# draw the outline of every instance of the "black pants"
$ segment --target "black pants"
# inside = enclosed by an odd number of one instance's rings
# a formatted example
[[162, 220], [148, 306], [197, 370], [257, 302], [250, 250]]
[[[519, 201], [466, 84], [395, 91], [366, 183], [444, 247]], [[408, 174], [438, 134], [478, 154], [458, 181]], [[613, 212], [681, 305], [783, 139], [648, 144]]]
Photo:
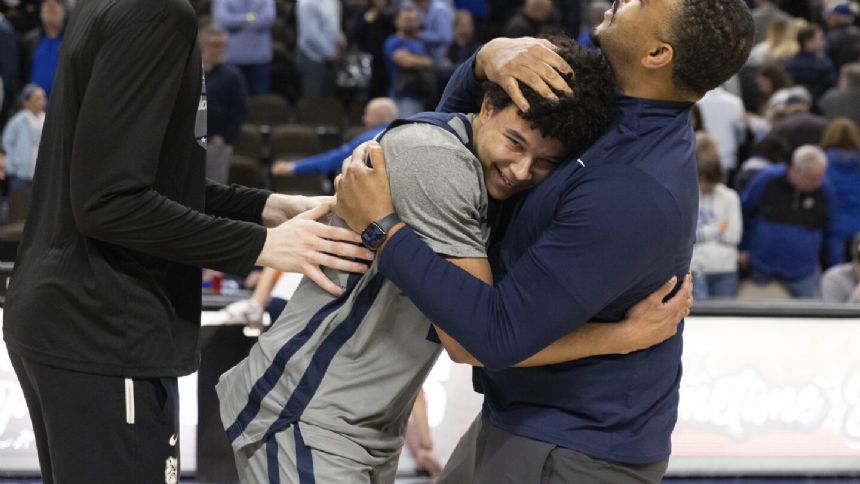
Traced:
[[177, 483], [179, 470], [178, 415], [178, 388], [176, 378], [129, 379], [76, 372], [43, 365], [19, 356], [10, 350], [9, 355], [24, 394], [33, 427], [44, 484], [111, 483], [136, 484]]

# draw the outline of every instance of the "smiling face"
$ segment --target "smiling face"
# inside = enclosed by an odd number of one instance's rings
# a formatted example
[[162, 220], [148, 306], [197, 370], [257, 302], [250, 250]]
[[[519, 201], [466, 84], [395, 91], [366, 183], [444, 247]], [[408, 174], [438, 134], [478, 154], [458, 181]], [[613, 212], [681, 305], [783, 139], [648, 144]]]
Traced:
[[496, 200], [504, 200], [519, 192], [532, 188], [548, 177], [562, 161], [566, 153], [566, 146], [559, 140], [544, 137], [519, 116], [516, 106], [510, 105], [500, 110], [493, 108], [486, 98], [474, 123], [474, 142], [476, 153], [482, 165], [486, 188], [490, 197]]

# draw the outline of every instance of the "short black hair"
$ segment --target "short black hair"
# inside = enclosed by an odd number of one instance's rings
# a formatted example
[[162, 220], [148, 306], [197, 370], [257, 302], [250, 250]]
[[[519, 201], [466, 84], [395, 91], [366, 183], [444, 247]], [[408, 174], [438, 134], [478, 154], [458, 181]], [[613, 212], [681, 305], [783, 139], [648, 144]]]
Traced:
[[686, 0], [679, 3], [672, 13], [673, 18], [668, 40], [674, 48], [673, 69], [673, 81], [679, 89], [701, 97], [707, 92], [723, 83], [741, 68], [747, 60], [753, 44], [754, 24], [749, 7], [741, 0]]
[[[519, 116], [546, 138], [556, 139], [564, 143], [568, 151], [566, 156], [577, 156], [595, 142], [609, 126], [616, 113], [616, 89], [611, 67], [603, 55], [596, 51], [587, 49], [577, 44], [572, 38], [560, 34], [547, 37], [557, 48], [557, 52], [573, 69], [575, 75], [563, 75], [573, 92], [572, 96], [556, 91], [559, 101], [555, 102], [542, 97], [520, 81], [519, 87], [529, 104], [528, 112], [518, 111]], [[484, 95], [495, 110], [503, 110], [514, 102], [499, 85], [488, 81], [483, 84]]]

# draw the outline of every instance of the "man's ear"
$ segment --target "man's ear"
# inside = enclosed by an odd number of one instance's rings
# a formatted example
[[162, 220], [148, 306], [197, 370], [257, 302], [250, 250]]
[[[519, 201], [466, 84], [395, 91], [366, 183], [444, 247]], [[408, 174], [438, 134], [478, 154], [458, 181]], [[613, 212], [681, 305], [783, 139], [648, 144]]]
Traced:
[[494, 109], [488, 95], [484, 95], [479, 115], [484, 121], [494, 114]]
[[674, 57], [674, 49], [669, 43], [661, 42], [648, 51], [641, 64], [646, 68], [651, 69], [660, 69], [669, 65], [672, 61]]

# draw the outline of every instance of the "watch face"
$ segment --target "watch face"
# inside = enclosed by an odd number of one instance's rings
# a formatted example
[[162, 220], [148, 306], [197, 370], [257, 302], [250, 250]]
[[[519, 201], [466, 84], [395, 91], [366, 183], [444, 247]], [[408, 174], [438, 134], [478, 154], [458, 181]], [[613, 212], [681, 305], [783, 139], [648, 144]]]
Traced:
[[386, 233], [376, 223], [372, 223], [361, 233], [362, 242], [364, 246], [371, 250], [375, 250], [382, 244], [385, 239]]

